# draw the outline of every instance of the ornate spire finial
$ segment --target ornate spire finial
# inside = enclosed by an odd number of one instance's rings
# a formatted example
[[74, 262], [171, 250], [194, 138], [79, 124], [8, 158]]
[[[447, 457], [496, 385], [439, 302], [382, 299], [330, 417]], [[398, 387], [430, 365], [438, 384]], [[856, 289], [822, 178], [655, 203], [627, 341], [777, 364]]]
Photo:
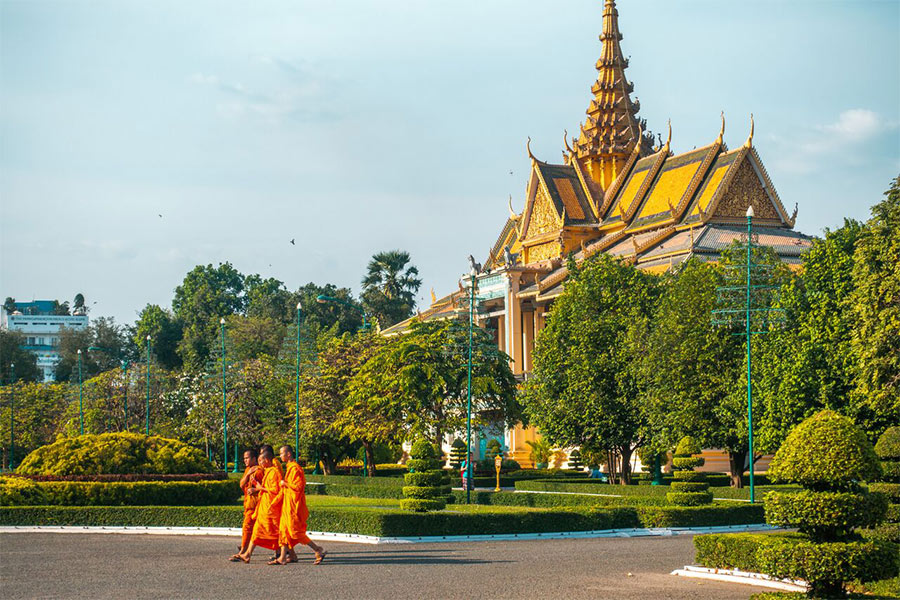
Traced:
[[743, 147], [748, 148], [748, 149], [752, 147], [752, 140], [754, 133], [754, 120], [752, 112], [750, 115], [750, 132], [748, 137]]
[[508, 200], [508, 207], [510, 215], [510, 218], [514, 221], [518, 219], [518, 215], [517, 214], [514, 210], [512, 204], [512, 197], [510, 193]]
[[722, 145], [724, 140], [725, 123], [724, 110], [721, 113], [721, 126], [719, 134], [716, 141], [717, 145]]
[[796, 203], [792, 214], [789, 220], [790, 225], [792, 228], [795, 224], [798, 213], [798, 204]]
[[537, 160], [533, 154], [530, 148], [530, 144], [531, 140], [530, 136], [528, 136], [526, 146], [527, 151], [528, 155], [533, 161]]
[[668, 152], [670, 148], [672, 134], [671, 119], [667, 121], [668, 130], [668, 134], [667, 139], [664, 146], [662, 150]]
[[570, 155], [574, 153], [568, 142], [568, 136], [567, 131], [568, 130], [564, 129], [564, 145], [567, 152]]

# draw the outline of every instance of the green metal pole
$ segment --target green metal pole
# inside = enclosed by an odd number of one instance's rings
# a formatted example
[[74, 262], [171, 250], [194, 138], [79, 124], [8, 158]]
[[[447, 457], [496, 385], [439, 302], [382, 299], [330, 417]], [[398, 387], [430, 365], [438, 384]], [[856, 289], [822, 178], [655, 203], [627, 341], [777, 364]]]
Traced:
[[746, 327], [747, 381], [748, 427], [748, 446], [750, 490], [750, 502], [755, 503], [754, 472], [753, 429], [752, 402], [751, 357], [751, 261], [752, 235], [752, 226], [753, 210], [751, 205], [747, 212], [747, 245], [746, 268], [746, 310], [745, 323]]
[[472, 480], [471, 429], [472, 395], [472, 356], [474, 308], [475, 292], [475, 273], [473, 272], [470, 279], [471, 288], [470, 293], [469, 322], [468, 349], [468, 365], [467, 402], [467, 431], [466, 484], [466, 503], [470, 504], [470, 496]]
[[233, 444], [234, 448], [234, 459], [232, 472], [237, 474], [238, 470], [238, 444], [235, 440]]
[[82, 361], [82, 350], [78, 349], [77, 353], [78, 357], [79, 385], [79, 403], [80, 425], [80, 435], [84, 435], [83, 394], [83, 384]]
[[221, 333], [222, 353], [222, 373], [223, 395], [223, 451], [224, 455], [223, 468], [227, 474], [227, 465], [228, 452], [227, 445], [227, 410], [226, 399], [227, 395], [226, 382], [226, 362], [225, 337], [225, 318], [220, 318]]
[[128, 365], [129, 365], [128, 361], [123, 361], [122, 366], [124, 381], [124, 430], [128, 432]]
[[146, 411], [145, 415], [146, 435], [150, 436], [150, 358], [151, 336], [147, 334], [146, 341], [147, 339], [146, 356]]
[[14, 403], [15, 397], [15, 385], [16, 381], [15, 376], [15, 367], [14, 363], [11, 363], [11, 389], [10, 412], [10, 451], [8, 465], [9, 470], [12, 471], [14, 467], [14, 453], [15, 449], [14, 440], [14, 411], [15, 407]]
[[297, 308], [297, 345], [296, 368], [296, 384], [295, 407], [295, 438], [294, 451], [299, 454], [299, 428], [300, 424], [299, 420], [300, 400], [300, 372], [301, 350], [301, 316], [302, 305], [298, 301]]

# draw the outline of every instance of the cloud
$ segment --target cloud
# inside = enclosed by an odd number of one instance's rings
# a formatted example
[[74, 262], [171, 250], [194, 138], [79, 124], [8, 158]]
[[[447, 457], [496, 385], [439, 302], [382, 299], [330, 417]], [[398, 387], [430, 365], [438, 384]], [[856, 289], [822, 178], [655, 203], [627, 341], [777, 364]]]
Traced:
[[273, 66], [278, 73], [288, 75], [288, 82], [281, 81], [273, 90], [253, 90], [239, 82], [228, 81], [212, 74], [195, 73], [189, 79], [192, 84], [214, 87], [232, 97], [216, 104], [216, 112], [220, 117], [231, 119], [254, 116], [273, 124], [289, 119], [304, 121], [317, 121], [332, 120], [338, 116], [333, 101], [337, 87], [333, 78], [318, 73], [307, 62], [294, 62], [277, 57], [261, 56], [255, 58], [262, 64]]
[[844, 160], [866, 160], [858, 151], [859, 147], [885, 133], [897, 129], [898, 123], [886, 120], [877, 113], [867, 109], [855, 108], [842, 111], [834, 122], [813, 126], [811, 130], [792, 139], [772, 134], [769, 138], [778, 145], [783, 156], [779, 163], [784, 170], [800, 174], [806, 174], [826, 168], [826, 165], [842, 156]]
[[865, 141], [878, 133], [883, 128], [883, 124], [877, 113], [866, 109], [851, 109], [840, 113], [837, 122], [819, 127], [819, 129], [830, 134], [843, 141]]

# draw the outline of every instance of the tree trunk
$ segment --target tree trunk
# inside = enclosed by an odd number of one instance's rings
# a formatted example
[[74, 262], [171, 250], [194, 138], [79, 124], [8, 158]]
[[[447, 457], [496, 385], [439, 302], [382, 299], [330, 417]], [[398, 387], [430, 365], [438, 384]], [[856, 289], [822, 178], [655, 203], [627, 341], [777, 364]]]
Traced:
[[367, 458], [368, 466], [368, 475], [374, 478], [376, 471], [375, 459], [374, 452], [374, 448], [372, 443], [365, 440], [361, 443], [363, 443], [364, 450]]
[[744, 465], [746, 460], [747, 452], [745, 451], [728, 451], [729, 466], [731, 481], [731, 487], [738, 488], [743, 488], [742, 476], [744, 471]]
[[334, 458], [329, 450], [326, 449], [321, 455], [321, 461], [323, 468], [324, 473], [327, 475], [331, 475], [335, 474], [336, 466]]
[[608, 479], [608, 483], [614, 483], [617, 476], [616, 459], [614, 451], [609, 449], [606, 451], [607, 457]]
[[630, 463], [633, 450], [630, 446], [623, 446], [618, 449], [622, 462], [620, 480], [620, 485], [630, 485], [631, 465]]

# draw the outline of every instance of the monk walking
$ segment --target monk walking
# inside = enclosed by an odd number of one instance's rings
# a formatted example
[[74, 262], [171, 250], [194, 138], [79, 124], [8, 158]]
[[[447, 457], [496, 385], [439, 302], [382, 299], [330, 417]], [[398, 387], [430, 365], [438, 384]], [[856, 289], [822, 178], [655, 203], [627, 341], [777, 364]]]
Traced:
[[309, 512], [306, 502], [305, 486], [306, 484], [304, 472], [300, 466], [294, 459], [294, 452], [291, 446], [286, 445], [281, 447], [279, 453], [281, 460], [286, 466], [284, 479], [279, 483], [283, 491], [282, 510], [279, 529], [279, 543], [281, 547], [281, 554], [277, 562], [283, 565], [289, 562], [297, 562], [297, 556], [293, 547], [301, 543], [310, 547], [315, 553], [315, 565], [320, 564], [328, 553], [308, 537], [306, 531]]
[[231, 556], [230, 560], [235, 563], [241, 560], [239, 554], [246, 552], [249, 546], [255, 522], [254, 514], [258, 503], [259, 495], [255, 485], [262, 481], [263, 471], [258, 465], [256, 450], [246, 450], [243, 456], [245, 467], [244, 473], [240, 481], [240, 487], [243, 493], [243, 507], [242, 538], [239, 553]]
[[[281, 514], [282, 493], [280, 484], [282, 480], [282, 475], [280, 467], [273, 463], [274, 451], [271, 446], [266, 445], [261, 448], [259, 456], [259, 466], [264, 469], [262, 480], [254, 486], [260, 496], [254, 514], [254, 524], [249, 547], [238, 555], [239, 559], [246, 563], [250, 561], [254, 549], [259, 546], [273, 550], [279, 549], [279, 525]], [[268, 564], [276, 564], [274, 559]]]

